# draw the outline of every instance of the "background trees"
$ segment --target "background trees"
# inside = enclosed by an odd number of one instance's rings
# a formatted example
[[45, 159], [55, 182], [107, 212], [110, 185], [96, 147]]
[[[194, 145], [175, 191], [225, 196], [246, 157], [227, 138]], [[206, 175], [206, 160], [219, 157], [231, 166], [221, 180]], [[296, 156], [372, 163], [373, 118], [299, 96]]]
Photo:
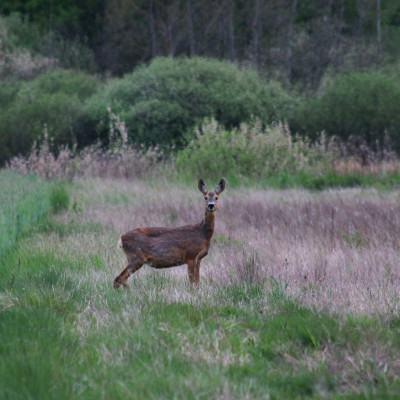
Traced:
[[[397, 60], [400, 53], [400, 0], [378, 0], [250, 0], [168, 0], [83, 0], [79, 1], [31, 0], [22, 1], [4, 0], [0, 6], [0, 14], [7, 15], [17, 12], [37, 26], [42, 35], [41, 52], [48, 56], [55, 56], [61, 41], [87, 47], [94, 55], [97, 70], [119, 75], [132, 71], [133, 67], [158, 56], [204, 56], [253, 64], [263, 74], [274, 74], [288, 83], [305, 83], [317, 86], [326, 71], [338, 71], [344, 68], [372, 66]], [[81, 69], [93, 65], [80, 65]], [[45, 47], [43, 42], [50, 42]]]
[[[213, 117], [228, 130], [257, 116], [264, 123], [287, 121], [292, 133], [316, 137], [322, 131], [346, 140], [353, 137], [376, 148], [385, 143], [400, 151], [400, 122], [396, 114], [400, 104], [398, 83], [400, 47], [400, 0], [160, 0], [3, 0], [0, 5], [0, 151], [0, 164], [19, 152], [24, 153], [38, 137], [43, 136], [45, 125], [55, 144], [77, 144], [82, 147], [99, 139], [106, 144], [109, 126], [107, 108], [118, 114], [126, 124], [132, 142], [178, 148], [186, 145], [194, 128], [206, 117]], [[64, 84], [49, 90], [44, 82], [53, 80]], [[85, 96], [78, 94], [80, 86], [84, 88]], [[72, 88], [72, 92], [64, 93], [66, 87]]]

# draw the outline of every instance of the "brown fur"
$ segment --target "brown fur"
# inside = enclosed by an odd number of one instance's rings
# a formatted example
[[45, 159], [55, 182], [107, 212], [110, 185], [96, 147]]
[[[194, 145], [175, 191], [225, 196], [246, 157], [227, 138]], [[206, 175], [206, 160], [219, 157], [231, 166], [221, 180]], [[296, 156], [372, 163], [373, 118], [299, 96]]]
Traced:
[[114, 280], [114, 287], [118, 288], [122, 285], [128, 289], [127, 281], [130, 275], [131, 275], [145, 264], [155, 268], [167, 268], [187, 264], [189, 279], [192, 286], [198, 287], [200, 278], [199, 274], [200, 262], [208, 253], [210, 243], [214, 230], [215, 218], [215, 214], [218, 204], [218, 195], [225, 189], [225, 180], [221, 179], [214, 192], [208, 192], [207, 187], [201, 178], [198, 183], [198, 188], [204, 195], [206, 205], [205, 218], [198, 224], [172, 228], [161, 227], [141, 228], [130, 231], [125, 234], [121, 235], [119, 245], [123, 250], [127, 258], [127, 264], [125, 268]]

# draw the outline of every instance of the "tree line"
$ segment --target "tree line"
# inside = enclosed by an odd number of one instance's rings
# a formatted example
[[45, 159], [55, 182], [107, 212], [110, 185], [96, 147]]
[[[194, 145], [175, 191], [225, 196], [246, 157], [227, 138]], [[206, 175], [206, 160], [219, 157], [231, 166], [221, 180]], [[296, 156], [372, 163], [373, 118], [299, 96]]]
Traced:
[[[344, 69], [376, 66], [396, 61], [400, 54], [400, 0], [179, 0], [2, 0], [0, 7], [0, 14], [7, 16], [18, 11], [28, 22], [37, 26], [42, 37], [41, 51], [54, 57], [60, 42], [71, 41], [90, 50], [94, 62], [79, 60], [79, 69], [89, 69], [118, 76], [131, 71], [136, 66], [159, 56], [203, 56], [249, 64], [263, 74], [274, 77], [288, 84], [304, 83], [317, 88], [326, 72], [337, 72]], [[67, 57], [66, 64], [73, 64], [73, 57]], [[47, 39], [48, 46], [42, 46]]]
[[66, 145], [80, 150], [96, 142], [108, 147], [111, 109], [125, 123], [131, 144], [158, 147], [168, 151], [183, 150], [205, 118], [213, 117], [228, 130], [236, 129], [243, 123], [258, 119], [262, 124], [287, 123], [291, 133], [317, 140], [322, 131], [329, 137], [334, 136], [356, 149], [366, 146], [383, 155], [387, 148], [400, 154], [400, 68], [400, 0], [254, 0], [250, 1], [228, 0], [215, 1], [209, 0], [3, 0], [0, 4], [0, 166], [16, 155], [29, 152], [35, 140], [42, 140], [45, 131], [51, 139], [54, 151]]

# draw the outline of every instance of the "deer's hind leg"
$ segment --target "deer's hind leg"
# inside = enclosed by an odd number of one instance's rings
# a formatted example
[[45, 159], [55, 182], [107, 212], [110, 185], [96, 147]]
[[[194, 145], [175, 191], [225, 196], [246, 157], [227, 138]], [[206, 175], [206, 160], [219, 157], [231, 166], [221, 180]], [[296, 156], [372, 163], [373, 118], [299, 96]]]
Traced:
[[130, 289], [127, 283], [129, 277], [135, 272], [143, 266], [144, 262], [144, 260], [139, 259], [134, 255], [129, 254], [128, 256], [127, 254], [127, 264], [124, 270], [114, 279], [114, 283], [113, 284], [115, 289], [119, 288], [122, 284], [126, 289]]

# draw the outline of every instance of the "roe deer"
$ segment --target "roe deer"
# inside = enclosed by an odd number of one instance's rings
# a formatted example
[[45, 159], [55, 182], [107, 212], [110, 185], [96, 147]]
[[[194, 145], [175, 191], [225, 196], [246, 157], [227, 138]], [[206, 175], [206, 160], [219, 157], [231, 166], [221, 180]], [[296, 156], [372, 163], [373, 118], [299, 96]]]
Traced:
[[128, 232], [120, 237], [119, 245], [123, 250], [127, 259], [127, 264], [125, 268], [114, 280], [114, 287], [118, 288], [122, 285], [128, 289], [127, 281], [130, 276], [145, 264], [155, 268], [167, 268], [187, 264], [188, 268], [189, 281], [192, 287], [198, 287], [200, 278], [199, 271], [201, 261], [208, 253], [210, 242], [214, 232], [215, 214], [218, 203], [218, 195], [225, 189], [225, 180], [221, 179], [216, 187], [214, 192], [208, 192], [207, 187], [201, 178], [198, 183], [199, 190], [203, 193], [205, 200], [205, 218], [198, 224], [173, 228], [159, 227], [139, 228]]

